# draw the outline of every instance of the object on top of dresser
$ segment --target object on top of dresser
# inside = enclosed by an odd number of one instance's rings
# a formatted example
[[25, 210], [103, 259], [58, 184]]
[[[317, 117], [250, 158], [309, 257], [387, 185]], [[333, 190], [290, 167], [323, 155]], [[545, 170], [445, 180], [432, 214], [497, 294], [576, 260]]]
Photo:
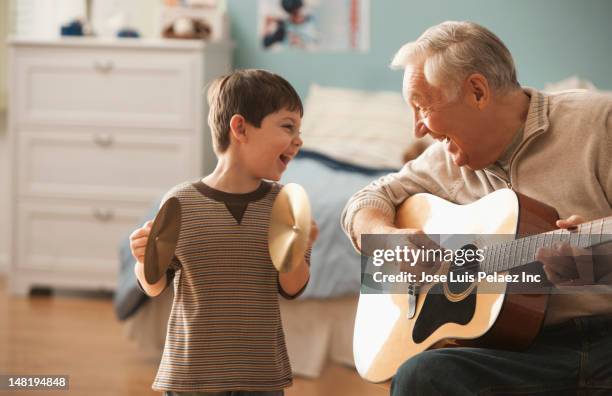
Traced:
[[216, 42], [227, 41], [230, 37], [228, 20], [226, 12], [224, 8], [219, 6], [207, 6], [203, 4], [198, 6], [194, 5], [170, 6], [165, 6], [161, 8], [159, 25], [160, 33], [163, 37], [170, 38], [202, 38], [212, 42]]
[[87, 19], [76, 18], [65, 24], [61, 25], [60, 30], [60, 36], [89, 36], [93, 35], [93, 33], [91, 25]]
[[82, 36], [84, 35], [83, 31], [83, 27], [82, 23], [78, 20], [74, 20], [70, 22], [61, 26], [60, 30], [61, 36]]
[[164, 29], [162, 34], [164, 38], [187, 39], [203, 39], [205, 40], [209, 38], [211, 34], [211, 28], [207, 23], [202, 20], [185, 17], [180, 17]]
[[120, 38], [138, 38], [140, 37], [140, 33], [136, 30], [131, 28], [122, 28], [124, 29], [120, 29], [117, 33], [117, 37]]

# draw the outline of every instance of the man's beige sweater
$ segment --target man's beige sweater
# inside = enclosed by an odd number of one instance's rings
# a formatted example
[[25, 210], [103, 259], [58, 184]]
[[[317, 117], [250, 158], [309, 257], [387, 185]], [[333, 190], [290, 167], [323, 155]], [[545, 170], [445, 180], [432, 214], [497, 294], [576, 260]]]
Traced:
[[[510, 155], [509, 176], [498, 165], [475, 171], [454, 164], [443, 143], [433, 144], [418, 158], [408, 163], [398, 172], [382, 177], [355, 194], [348, 202], [342, 214], [342, 226], [356, 248], [353, 220], [356, 213], [363, 208], [378, 208], [390, 219], [394, 218], [396, 207], [413, 194], [427, 192], [458, 204], [470, 203], [498, 189], [510, 188], [556, 208], [562, 219], [576, 213], [588, 221], [612, 215], [612, 96], [582, 91], [570, 91], [548, 95], [532, 89], [524, 89], [531, 98], [522, 140]], [[612, 312], [612, 289], [610, 293], [590, 294], [569, 294], [552, 296], [546, 318], [546, 324], [557, 323], [572, 317]]]

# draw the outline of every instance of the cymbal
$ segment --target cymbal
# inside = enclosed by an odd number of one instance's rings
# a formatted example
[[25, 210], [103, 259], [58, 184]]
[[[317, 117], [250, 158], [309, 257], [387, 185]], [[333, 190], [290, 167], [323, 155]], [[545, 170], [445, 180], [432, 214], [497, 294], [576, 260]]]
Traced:
[[178, 241], [179, 237], [181, 221], [181, 208], [179, 200], [175, 197], [170, 197], [159, 210], [156, 216], [149, 235], [147, 241], [144, 260], [144, 272], [146, 281], [150, 284], [154, 284], [160, 280], [172, 261]]
[[277, 196], [273, 205], [271, 216], [271, 220], [268, 237], [269, 241], [269, 251], [274, 266], [280, 272], [288, 272], [294, 269], [303, 259], [307, 249], [311, 226], [311, 209], [307, 194], [303, 187], [294, 183], [289, 183], [283, 187]]

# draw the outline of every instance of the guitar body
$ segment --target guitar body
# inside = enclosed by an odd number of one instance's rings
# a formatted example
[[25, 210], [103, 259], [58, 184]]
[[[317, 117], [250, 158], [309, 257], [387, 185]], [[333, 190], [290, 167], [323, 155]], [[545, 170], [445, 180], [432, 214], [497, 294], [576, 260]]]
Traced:
[[[470, 346], [509, 349], [520, 349], [528, 347], [541, 328], [548, 300], [548, 294], [507, 294], [510, 285], [504, 283], [480, 281], [472, 284], [464, 290], [452, 290], [443, 283], [426, 284], [419, 289], [416, 300], [414, 316], [409, 314], [408, 294], [361, 294], [356, 315], [353, 345], [356, 368], [362, 377], [372, 382], [382, 382], [391, 378], [403, 362], [423, 351], [434, 348], [458, 346]], [[557, 212], [552, 208], [508, 189], [502, 189], [494, 192], [473, 203], [466, 205], [457, 205], [429, 194], [418, 194], [409, 198], [397, 209], [396, 227], [421, 229], [427, 234], [461, 234], [484, 235], [502, 234], [511, 240], [519, 236], [531, 235], [552, 230], [558, 217]], [[437, 274], [447, 274], [450, 269], [450, 264], [444, 264], [437, 270]], [[477, 247], [487, 241], [477, 240], [469, 242]]]

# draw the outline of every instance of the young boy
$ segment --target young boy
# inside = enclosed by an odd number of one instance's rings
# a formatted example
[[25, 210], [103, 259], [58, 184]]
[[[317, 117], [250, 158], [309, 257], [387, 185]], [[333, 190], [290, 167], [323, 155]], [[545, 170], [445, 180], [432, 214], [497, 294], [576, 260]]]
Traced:
[[[162, 202], [171, 197], [179, 198], [182, 214], [180, 234], [173, 261], [167, 273], [155, 284], [147, 284], [144, 274], [144, 254], [151, 223], [147, 223], [130, 235], [132, 252], [137, 261], [134, 272], [147, 295], [158, 296], [173, 280], [175, 292], [163, 355], [153, 388], [171, 395], [193, 392], [198, 395], [283, 395], [283, 389], [291, 385], [292, 375], [286, 349], [277, 294], [294, 299], [305, 287], [309, 278], [310, 247], [302, 263], [290, 273], [278, 273], [273, 266], [268, 251], [268, 231], [272, 205], [281, 187], [277, 182], [302, 145], [299, 131], [303, 112], [301, 100], [292, 86], [280, 76], [261, 70], [241, 70], [221, 77], [213, 82], [208, 92], [209, 118], [215, 152], [218, 158], [216, 169], [209, 175], [194, 183], [183, 183], [171, 189]], [[313, 221], [309, 247], [316, 238], [319, 232]]]

